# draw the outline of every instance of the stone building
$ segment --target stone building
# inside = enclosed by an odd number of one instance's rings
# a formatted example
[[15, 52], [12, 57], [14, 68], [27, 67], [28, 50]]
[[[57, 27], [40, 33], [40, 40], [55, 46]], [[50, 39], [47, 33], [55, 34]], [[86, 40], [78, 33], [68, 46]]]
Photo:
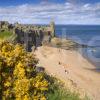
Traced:
[[12, 31], [14, 27], [13, 24], [10, 24], [6, 21], [0, 21], [0, 31], [10, 31], [11, 30]]
[[9, 23], [6, 21], [0, 21], [0, 31], [2, 29], [3, 30], [4, 29], [8, 29]]
[[17, 23], [13, 24], [10, 24], [6, 21], [1, 21], [0, 24], [0, 31], [4, 30], [2, 31], [7, 30], [13, 32], [14, 35], [15, 33], [16, 37], [16, 42], [19, 43], [24, 44], [27, 50], [27, 51], [31, 51], [31, 49], [34, 45], [34, 48], [38, 48], [36, 47], [43, 45], [41, 44], [49, 43], [51, 39], [51, 38], [55, 36], [55, 26], [54, 22], [51, 22], [50, 25], [26, 25]]
[[17, 34], [17, 39], [16, 37], [17, 42], [25, 45], [27, 51], [31, 51], [33, 46], [34, 46], [35, 49], [39, 46], [43, 45], [41, 44], [49, 43], [51, 39], [51, 38], [55, 36], [55, 29], [54, 22], [51, 22], [50, 25], [24, 25], [16, 23], [15, 26], [15, 34]]

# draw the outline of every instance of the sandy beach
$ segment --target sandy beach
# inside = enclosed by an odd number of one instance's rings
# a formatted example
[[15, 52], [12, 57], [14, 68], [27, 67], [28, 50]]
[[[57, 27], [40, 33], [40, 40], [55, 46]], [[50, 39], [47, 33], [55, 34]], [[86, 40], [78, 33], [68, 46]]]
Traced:
[[36, 55], [39, 60], [39, 64], [37, 65], [44, 67], [46, 71], [52, 75], [57, 77], [59, 79], [64, 82], [66, 86], [73, 90], [77, 90], [78, 91], [82, 94], [84, 95], [86, 93], [90, 98], [91, 99], [96, 100], [100, 100], [100, 73], [98, 73], [92, 70], [95, 69], [95, 66], [93, 65], [87, 60], [83, 57], [82, 56], [81, 54], [74, 50], [67, 50], [51, 47], [45, 46], [41, 46], [43, 47], [38, 47], [38, 48], [35, 52]]

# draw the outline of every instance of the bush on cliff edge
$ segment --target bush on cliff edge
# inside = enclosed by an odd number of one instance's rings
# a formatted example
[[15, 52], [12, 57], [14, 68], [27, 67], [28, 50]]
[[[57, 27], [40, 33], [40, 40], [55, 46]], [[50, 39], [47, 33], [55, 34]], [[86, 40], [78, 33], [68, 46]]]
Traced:
[[0, 75], [1, 73], [0, 80], [0, 95], [2, 100], [46, 100], [46, 96], [45, 95], [46, 91], [48, 91], [48, 87], [49, 83], [48, 82], [45, 78], [45, 75], [42, 73], [36, 72], [36, 65], [38, 62], [38, 60], [36, 59], [34, 54], [29, 53], [24, 50], [23, 46], [19, 45], [20, 44], [15, 45], [8, 42], [3, 42], [1, 43], [0, 44]]

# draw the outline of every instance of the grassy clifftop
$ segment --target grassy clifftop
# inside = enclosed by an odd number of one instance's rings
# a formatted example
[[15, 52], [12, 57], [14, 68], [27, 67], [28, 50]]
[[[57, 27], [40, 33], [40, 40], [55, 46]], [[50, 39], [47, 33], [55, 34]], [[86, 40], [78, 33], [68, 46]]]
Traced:
[[4, 40], [8, 40], [9, 38], [9, 40], [13, 39], [14, 35], [12, 31], [4, 30], [5, 31], [0, 31], [0, 41]]
[[13, 35], [13, 32], [11, 32], [7, 30], [5, 31], [6, 30], [0, 32], [0, 40], [4, 40], [7, 39]]

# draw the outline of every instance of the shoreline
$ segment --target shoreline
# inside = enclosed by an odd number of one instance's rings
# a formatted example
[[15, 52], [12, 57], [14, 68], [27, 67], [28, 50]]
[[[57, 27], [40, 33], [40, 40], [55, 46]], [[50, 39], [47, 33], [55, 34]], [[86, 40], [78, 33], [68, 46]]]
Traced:
[[100, 68], [99, 65], [100, 67], [100, 62], [96, 62], [92, 60], [88, 57], [87, 56], [85, 52], [83, 54], [78, 51], [88, 62], [89, 60], [89, 64], [90, 62], [94, 67], [95, 65], [95, 70], [93, 71], [100, 73]]
[[[57, 48], [65, 49], [65, 50], [74, 50], [78, 52], [86, 59], [87, 59], [91, 64], [93, 64], [95, 67], [97, 67], [97, 70], [100, 65], [100, 62], [99, 63], [96, 63], [96, 62], [91, 60], [86, 54], [86, 51], [83, 50], [83, 49], [93, 49], [94, 48], [94, 46], [88, 46], [88, 45], [80, 44], [71, 39], [65, 39], [63, 38], [62, 39], [58, 37], [55, 37], [54, 39], [57, 40], [52, 42], [51, 42], [51, 47], [56, 47]], [[63, 46], [63, 44], [66, 44], [66, 45]], [[52, 46], [52, 44], [54, 44], [54, 46]], [[56, 44], [60, 44], [60, 45], [56, 45]], [[66, 42], [69, 42], [66, 44]], [[80, 52], [80, 49], [81, 49], [81, 52]], [[68, 49], [65, 48], [67, 47]], [[71, 44], [70, 43], [71, 43]], [[72, 47], [71, 46], [72, 46]], [[71, 47], [71, 48], [70, 47]]]
[[[100, 81], [99, 76], [100, 78], [100, 74], [93, 71], [90, 69], [94, 69], [95, 68], [94, 65], [93, 65], [78, 52], [74, 50], [66, 50], [58, 48], [51, 47], [45, 46], [41, 46], [43, 47], [39, 47], [35, 52], [36, 55], [39, 60], [39, 66], [43, 66], [46, 70], [48, 72], [54, 76], [56, 76], [67, 84], [68, 80], [71, 80], [76, 87], [80, 90], [83, 90], [82, 92], [83, 95], [84, 93], [83, 91], [85, 91], [86, 94], [91, 98], [96, 98], [92, 100], [99, 100], [100, 96], [99, 97], [100, 89]], [[60, 65], [59, 63], [60, 61]], [[66, 73], [65, 71], [66, 69]], [[87, 76], [88, 74], [88, 78]]]

